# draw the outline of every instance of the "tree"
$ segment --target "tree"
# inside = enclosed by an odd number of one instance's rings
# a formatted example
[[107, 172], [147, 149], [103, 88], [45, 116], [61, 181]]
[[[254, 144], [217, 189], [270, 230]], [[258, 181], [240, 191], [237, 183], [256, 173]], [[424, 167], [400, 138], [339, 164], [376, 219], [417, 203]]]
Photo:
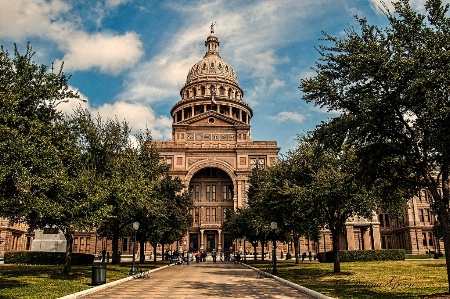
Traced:
[[231, 209], [227, 211], [223, 228], [233, 239], [239, 239], [245, 237], [252, 244], [254, 251], [254, 260], [257, 260], [257, 250], [258, 242], [261, 242], [262, 252], [261, 251], [263, 261], [265, 259], [264, 246], [268, 238], [270, 231], [270, 225], [253, 209], [249, 207], [239, 208], [235, 211]]
[[367, 186], [365, 179], [360, 176], [360, 169], [362, 166], [359, 159], [356, 155], [354, 149], [346, 144], [343, 144], [339, 151], [326, 147], [314, 141], [305, 141], [315, 149], [309, 152], [311, 164], [316, 168], [313, 178], [304, 195], [309, 198], [309, 202], [313, 205], [312, 209], [323, 226], [331, 231], [333, 248], [334, 273], [340, 273], [340, 260], [339, 256], [340, 248], [340, 235], [345, 232], [345, 223], [356, 216], [371, 219], [380, 205], [379, 198], [371, 188], [373, 186]]
[[280, 211], [286, 213], [284, 217], [289, 225], [293, 237], [296, 263], [300, 263], [299, 238], [303, 236], [317, 241], [319, 232], [323, 225], [321, 221], [322, 218], [315, 209], [315, 204], [308, 195], [316, 170], [317, 163], [311, 159], [313, 149], [308, 142], [299, 142], [298, 147], [294, 150], [288, 152], [286, 158], [280, 161], [279, 166], [282, 170], [282, 175], [285, 179], [282, 187], [283, 201], [285, 208]]
[[78, 124], [80, 146], [82, 147], [83, 157], [89, 168], [94, 174], [95, 180], [91, 182], [102, 189], [102, 205], [99, 212], [103, 215], [96, 223], [99, 232], [105, 236], [109, 236], [112, 240], [112, 263], [118, 263], [118, 249], [119, 239], [126, 231], [126, 227], [141, 217], [143, 210], [152, 210], [154, 200], [152, 196], [155, 183], [161, 176], [164, 170], [163, 164], [159, 158], [157, 151], [150, 151], [145, 148], [151, 139], [150, 134], [138, 136], [138, 145], [132, 144], [130, 136], [130, 129], [127, 123], [110, 119], [104, 120], [99, 116], [93, 119], [88, 111], [79, 109], [75, 114], [74, 119]]
[[188, 213], [193, 206], [193, 201], [190, 195], [186, 192], [182, 192], [184, 186], [178, 177], [173, 178], [168, 175], [164, 175], [159, 181], [155, 187], [154, 195], [157, 199], [160, 205], [156, 213], [148, 217], [147, 227], [145, 239], [150, 241], [154, 249], [154, 259], [156, 262], [156, 248], [157, 244], [162, 244], [164, 254], [164, 245], [173, 243], [182, 239], [192, 224], [192, 216]]
[[450, 103], [449, 99], [450, 71], [448, 67], [450, 60], [450, 20], [448, 16], [449, 5], [444, 6], [440, 0], [428, 0], [425, 5], [426, 15], [413, 11], [407, 0], [394, 3], [395, 10], [392, 14], [385, 6], [385, 14], [390, 24], [387, 28], [381, 29], [373, 25], [369, 25], [366, 19], [358, 19], [361, 30], [347, 29], [345, 37], [337, 38], [324, 34], [324, 40], [332, 45], [322, 45], [318, 48], [321, 59], [316, 64], [316, 76], [300, 81], [305, 101], [313, 101], [318, 105], [342, 111], [343, 115], [353, 119], [352, 133], [358, 145], [358, 155], [365, 161], [366, 169], [365, 175], [375, 181], [385, 170], [403, 179], [397, 182], [403, 186], [414, 185], [413, 192], [424, 186], [433, 198], [432, 207], [435, 211], [442, 230], [446, 258], [448, 278], [450, 284], [450, 220], [448, 211], [450, 196], [449, 182], [450, 166], [449, 146], [450, 130]]
[[70, 122], [56, 108], [58, 104], [79, 96], [68, 89], [68, 79], [62, 71], [49, 73], [44, 65], [37, 65], [33, 60], [34, 53], [28, 44], [25, 55], [21, 55], [16, 47], [14, 51], [14, 58], [10, 60], [8, 52], [1, 48], [0, 55], [0, 193], [0, 215], [7, 218], [12, 222], [22, 221], [28, 224], [30, 230], [48, 227], [56, 227], [62, 231], [67, 241], [64, 274], [69, 275], [71, 266], [73, 233], [77, 229], [85, 229], [92, 226], [97, 204], [96, 198], [87, 187], [91, 177], [89, 172], [84, 168], [80, 150]]

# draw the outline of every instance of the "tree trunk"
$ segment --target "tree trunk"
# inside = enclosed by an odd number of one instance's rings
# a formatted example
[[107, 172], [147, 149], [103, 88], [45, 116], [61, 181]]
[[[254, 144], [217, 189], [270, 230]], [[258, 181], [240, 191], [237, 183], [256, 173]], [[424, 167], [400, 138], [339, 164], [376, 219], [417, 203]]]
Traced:
[[294, 236], [294, 243], [295, 259], [295, 264], [299, 264], [300, 262], [299, 245], [299, 238]]
[[266, 260], [265, 259], [265, 250], [264, 252], [265, 246], [265, 240], [261, 240], [262, 254], [261, 252], [262, 256], [262, 261]]
[[68, 228], [64, 231], [64, 235], [66, 240], [66, 242], [65, 261], [63, 273], [66, 277], [70, 274], [72, 258], [73, 246], [73, 235], [74, 231], [69, 228]]
[[153, 261], [156, 262], [156, 258], [157, 250], [156, 252], [157, 243], [152, 243], [151, 241], [151, 244], [153, 248]]
[[252, 242], [252, 243], [254, 250], [254, 259], [256, 262], [257, 258], [257, 248], [258, 242]]
[[139, 239], [140, 249], [139, 262], [140, 264], [144, 264], [145, 262], [145, 241], [141, 239], [140, 241]]
[[117, 264], [119, 263], [118, 258], [118, 253], [119, 235], [119, 229], [115, 228], [113, 232], [112, 241], [112, 264]]
[[339, 256], [340, 246], [339, 238], [340, 230], [335, 228], [334, 228], [332, 229], [331, 229], [333, 241], [333, 249], [334, 269], [333, 273], [339, 273], [341, 272], [340, 267], [340, 260]]

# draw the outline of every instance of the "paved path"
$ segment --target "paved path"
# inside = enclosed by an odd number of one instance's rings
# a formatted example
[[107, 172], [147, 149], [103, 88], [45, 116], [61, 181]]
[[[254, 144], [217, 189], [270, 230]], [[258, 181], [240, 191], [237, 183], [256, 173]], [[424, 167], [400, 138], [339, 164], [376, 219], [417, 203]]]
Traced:
[[182, 298], [186, 299], [191, 298], [199, 299], [208, 298], [300, 298], [311, 298], [287, 286], [283, 285], [271, 278], [259, 278], [257, 273], [253, 270], [238, 264], [219, 262], [215, 264], [211, 262], [199, 263], [194, 262], [189, 265], [176, 265], [157, 271], [150, 273], [147, 278], [143, 278], [131, 280], [86, 296], [81, 298], [119, 298], [123, 299], [128, 298], [132, 299], [145, 298]]

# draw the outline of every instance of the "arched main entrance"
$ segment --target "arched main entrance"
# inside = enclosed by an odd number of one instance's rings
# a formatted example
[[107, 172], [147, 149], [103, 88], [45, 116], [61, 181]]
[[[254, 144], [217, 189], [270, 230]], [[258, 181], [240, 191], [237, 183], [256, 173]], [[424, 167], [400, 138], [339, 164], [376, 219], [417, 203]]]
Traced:
[[189, 231], [189, 251], [193, 252], [200, 251], [212, 251], [212, 248], [222, 252], [224, 248], [228, 248], [232, 245], [229, 238], [223, 233], [222, 228], [226, 211], [234, 208], [234, 184], [232, 178], [222, 169], [215, 167], [205, 167], [200, 169], [194, 174], [189, 182], [189, 191], [194, 202], [194, 207], [191, 213], [193, 220], [193, 225]]

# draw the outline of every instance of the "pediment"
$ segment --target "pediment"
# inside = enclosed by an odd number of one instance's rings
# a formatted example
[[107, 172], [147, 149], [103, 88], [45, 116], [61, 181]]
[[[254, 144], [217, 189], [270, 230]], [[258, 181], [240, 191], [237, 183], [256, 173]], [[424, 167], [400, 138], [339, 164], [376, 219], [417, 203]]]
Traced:
[[218, 113], [215, 111], [208, 111], [208, 112], [200, 114], [191, 118], [184, 120], [178, 124], [185, 124], [191, 126], [246, 126], [247, 124], [222, 114]]

